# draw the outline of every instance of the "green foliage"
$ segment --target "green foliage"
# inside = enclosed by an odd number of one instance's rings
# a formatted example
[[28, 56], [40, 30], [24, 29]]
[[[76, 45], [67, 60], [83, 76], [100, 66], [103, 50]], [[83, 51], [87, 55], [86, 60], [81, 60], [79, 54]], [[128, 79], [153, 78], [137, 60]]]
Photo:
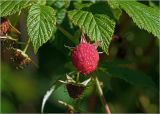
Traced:
[[43, 113], [45, 104], [46, 102], [49, 98], [53, 92], [59, 88], [60, 84], [54, 83], [56, 84], [53, 84], [51, 88], [47, 91], [43, 98], [41, 109], [41, 113]]
[[122, 10], [119, 8], [115, 8], [117, 9], [113, 9], [112, 12], [114, 16], [114, 18], [117, 20], [115, 21], [119, 21], [119, 19], [122, 13]]
[[65, 18], [68, 6], [69, 6], [70, 2], [68, 1], [60, 1], [54, 0], [52, 1], [47, 1], [47, 4], [49, 4], [53, 7], [56, 12], [56, 15], [57, 23], [60, 24], [62, 23], [64, 18]]
[[[102, 45], [101, 46], [103, 50], [107, 53], [108, 53], [108, 47], [111, 41], [111, 38], [113, 34], [115, 25], [114, 18], [118, 21], [121, 14], [121, 9], [125, 10], [137, 25], [139, 28], [147, 30], [147, 31], [152, 33], [159, 38], [160, 38], [160, 29], [159, 31], [160, 25], [159, 18], [160, 14], [160, 10], [155, 10], [158, 8], [152, 8], [145, 5], [141, 3], [134, 1], [116, 1], [108, 0], [108, 4], [113, 8], [112, 10], [106, 5], [105, 7], [104, 5], [104, 1], [100, 6], [96, 3], [92, 3], [82, 4], [82, 2], [76, 2], [73, 4], [77, 7], [81, 7], [76, 10], [69, 11], [68, 15], [71, 21], [82, 29], [82, 31], [86, 33], [92, 41], [102, 41]], [[27, 26], [28, 26], [28, 31], [29, 37], [30, 37], [34, 47], [35, 52], [37, 52], [38, 48], [48, 41], [53, 34], [56, 28], [55, 25], [56, 21], [55, 20], [55, 16], [56, 14], [57, 23], [60, 24], [62, 23], [64, 18], [66, 14], [67, 9], [66, 8], [71, 4], [67, 1], [43, 1], [39, 0], [34, 3], [38, 2], [37, 3], [37, 5], [33, 5], [29, 11]], [[2, 1], [0, 4], [2, 10], [0, 12], [1, 16], [5, 16], [13, 14], [30, 5], [32, 5], [33, 1], [25, 1], [19, 0], [21, 1]], [[51, 5], [54, 9], [54, 10], [48, 6], [42, 6], [46, 4]], [[36, 27], [34, 28], [32, 32], [32, 27]], [[51, 17], [47, 19], [46, 17]], [[106, 14], [103, 13], [106, 12]], [[94, 12], [93, 10], [94, 7]], [[34, 23], [29, 23], [32, 22]]]
[[142, 29], [147, 30], [147, 31], [152, 33], [155, 36], [159, 38], [160, 38], [160, 18], [159, 20], [160, 14], [160, 10], [157, 10], [153, 8], [147, 6], [141, 3], [133, 1], [119, 1], [115, 2], [117, 1], [112, 2], [114, 1], [109, 1], [110, 6], [113, 8], [114, 8], [118, 7], [118, 3], [121, 9], [122, 8], [133, 20], [140, 29]]
[[30, 8], [27, 20], [28, 33], [34, 47], [34, 51], [37, 52], [40, 46], [41, 46], [48, 41], [56, 30], [56, 22], [55, 13], [53, 9], [51, 7], [47, 6], [40, 5], [36, 4], [37, 5], [34, 5]]
[[118, 1], [114, 0], [109, 0], [107, 1], [111, 8], [115, 9], [119, 7]]
[[114, 30], [115, 24], [116, 23], [107, 16], [108, 15], [103, 14], [99, 14], [97, 13], [93, 14], [92, 12], [85, 10], [72, 10], [74, 11], [69, 11], [68, 15], [70, 19], [74, 24], [79, 26], [82, 30], [83, 32], [87, 34], [92, 41], [100, 41], [102, 42], [101, 46], [103, 50], [107, 53], [108, 53], [108, 48], [111, 41]]
[[[147, 6], [141, 3], [134, 1], [113, 1], [109, 0], [108, 3], [113, 9], [111, 10], [103, 5], [104, 3], [99, 6], [98, 6], [96, 2], [93, 6], [92, 4], [94, 3], [83, 4], [79, 2], [75, 2], [75, 6], [82, 7], [77, 10], [69, 11], [68, 15], [70, 19], [74, 24], [79, 26], [82, 30], [82, 31], [86, 33], [92, 41], [102, 41], [102, 45], [101, 46], [103, 50], [107, 53], [108, 53], [108, 47], [111, 41], [111, 38], [113, 34], [114, 30], [115, 23], [112, 19], [116, 18], [116, 20], [118, 20], [121, 14], [121, 8], [127, 12], [128, 14], [133, 20], [137, 25], [139, 28], [147, 30], [148, 32], [152, 32], [153, 34], [159, 38], [160, 38], [160, 29], [159, 31], [160, 25], [159, 18], [160, 14], [160, 10], [156, 10], [157, 8], [155, 9]], [[66, 13], [66, 9], [69, 5], [69, 2], [65, 1], [44, 1], [38, 0], [37, 5], [33, 5], [29, 11], [27, 26], [28, 26], [28, 31], [29, 37], [30, 37], [34, 47], [35, 52], [37, 52], [38, 48], [48, 41], [53, 34], [56, 28], [55, 25], [56, 21], [55, 20], [55, 14], [56, 16], [58, 25], [59, 24], [61, 24], [64, 18]], [[5, 16], [13, 14], [30, 5], [32, 5], [31, 1], [25, 1], [19, 0], [21, 1], [2, 1], [0, 4], [2, 10], [0, 12], [1, 16]], [[54, 10], [48, 6], [43, 6], [46, 3], [52, 6], [55, 10]], [[99, 12], [97, 12], [90, 10], [93, 8]], [[42, 6], [38, 5], [38, 4], [42, 4]], [[113, 17], [109, 15], [114, 15], [114, 17]], [[32, 30], [32, 27], [36, 28]], [[105, 10], [106, 14], [103, 13]], [[48, 19], [45, 17], [49, 17]], [[102, 9], [103, 6], [103, 11]], [[88, 8], [87, 10], [85, 9]]]
[[37, 3], [41, 5], [45, 5], [46, 4], [46, 0], [37, 0]]
[[[70, 98], [66, 89], [66, 85], [61, 86], [61, 84], [57, 81], [60, 79], [64, 79], [65, 74], [71, 72], [78, 73], [71, 61], [70, 51], [63, 45], [70, 46], [78, 45], [81, 32], [85, 33], [92, 42], [101, 41], [101, 48], [106, 54], [100, 55], [100, 62], [97, 68], [97, 72], [95, 72], [88, 77], [79, 75], [79, 81], [86, 80], [90, 77], [96, 76], [103, 82], [98, 85], [102, 85], [104, 93], [104, 99], [107, 95], [107, 101], [111, 107], [111, 112], [124, 112], [136, 110], [144, 112], [147, 112], [148, 108], [152, 112], [156, 112], [159, 107], [155, 98], [158, 98], [158, 65], [158, 41], [153, 36], [160, 38], [160, 19], [159, 21], [160, 11], [157, 2], [148, 1], [144, 2], [145, 4], [149, 3], [149, 6], [143, 4], [143, 2], [116, 0], [109, 0], [105, 1], [93, 0], [86, 1], [82, 0], [73, 1], [69, 0], [21, 0], [17, 1], [11, 0], [2, 0], [0, 3], [0, 16], [8, 19], [11, 25], [15, 27], [14, 30], [7, 32], [7, 35], [16, 39], [17, 48], [28, 47], [23, 44], [30, 42], [33, 44], [35, 54], [41, 46], [46, 43], [41, 49], [35, 58], [29, 49], [27, 52], [30, 58], [34, 58], [34, 65], [32, 64], [26, 65], [25, 69], [20, 71], [3, 67], [2, 71], [2, 80], [1, 84], [2, 88], [2, 112], [7, 112], [38, 111], [49, 113], [52, 111], [59, 113], [64, 111], [63, 107], [58, 106], [57, 101], [61, 100], [73, 106], [77, 112], [82, 112], [81, 108], [83, 108], [83, 112], [102, 112], [102, 105], [100, 104], [95, 91], [95, 81], [93, 80], [88, 84], [83, 96], [79, 99], [74, 99]], [[8, 53], [3, 56], [7, 58], [7, 61], [1, 66], [14, 64], [16, 61], [8, 62]], [[48, 85], [54, 83], [50, 89], [46, 93], [42, 100], [42, 97]], [[128, 14], [133, 21], [138, 27], [131, 23]], [[154, 34], [152, 35], [140, 29], [143, 29]], [[111, 44], [113, 32], [115, 36]], [[19, 65], [26, 62], [20, 60]], [[38, 101], [42, 101], [41, 110], [39, 110], [41, 103]], [[21, 34], [17, 33], [15, 29], [19, 30]], [[27, 31], [25, 31], [25, 25], [27, 25]], [[5, 44], [2, 40], [5, 40], [1, 37], [1, 42]], [[2, 56], [6, 51], [2, 50]], [[47, 106], [44, 112], [44, 109], [46, 102]], [[67, 13], [69, 19], [65, 18]], [[125, 86], [131, 84], [135, 86]], [[75, 78], [76, 78], [76, 75], [71, 75]], [[146, 90], [149, 95], [145, 94]], [[26, 8], [24, 12], [22, 8]], [[126, 13], [122, 13], [123, 9]], [[123, 79], [128, 83], [124, 83]], [[46, 101], [50, 99], [50, 103]], [[130, 107], [128, 104], [134, 105]], [[24, 38], [31, 38], [29, 40]], [[29, 42], [22, 42], [25, 40]], [[21, 107], [19, 103], [23, 104]], [[53, 97], [50, 96], [54, 93]], [[30, 71], [28, 73], [28, 67]], [[148, 88], [145, 90], [142, 88]], [[90, 106], [91, 103], [94, 106]], [[15, 55], [17, 58], [17, 53]], [[117, 24], [115, 29], [116, 22]]]
[[3, 98], [1, 98], [1, 112], [12, 113], [16, 111], [14, 106], [11, 102], [10, 100]]
[[107, 64], [109, 65], [105, 65], [106, 69], [103, 69], [102, 67], [101, 72], [107, 73], [107, 75], [110, 75], [108, 76], [119, 78], [124, 80], [129, 83], [134, 85], [135, 86], [151, 87], [155, 87], [155, 84], [150, 77], [143, 73], [139, 71], [130, 69], [126, 67], [123, 67], [115, 65]]
[[21, 0], [16, 1], [12, 0], [10, 1], [6, 0], [2, 0], [0, 3], [0, 9], [1, 7], [0, 14], [3, 18], [3, 16], [11, 15], [17, 12], [21, 11], [21, 9], [25, 8], [33, 3], [30, 2], [32, 1], [30, 0], [25, 0], [27, 1]]
[[57, 11], [57, 16], [56, 14], [57, 19], [57, 23], [60, 24], [62, 23], [64, 18], [65, 18], [66, 12], [67, 12], [66, 9], [60, 9], [58, 10]]

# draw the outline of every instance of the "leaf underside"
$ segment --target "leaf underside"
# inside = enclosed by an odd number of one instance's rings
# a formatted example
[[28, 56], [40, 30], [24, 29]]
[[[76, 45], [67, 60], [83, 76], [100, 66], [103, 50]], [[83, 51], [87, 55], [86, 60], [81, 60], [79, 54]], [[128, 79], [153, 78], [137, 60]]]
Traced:
[[106, 71], [105, 72], [106, 74], [106, 72], [110, 73], [108, 74], [109, 76], [118, 78], [122, 79], [131, 84], [136, 86], [149, 87], [153, 87], [154, 89], [155, 85], [155, 84], [150, 77], [142, 72], [135, 70], [125, 67], [116, 66], [114, 65], [109, 64], [104, 66], [107, 68], [102, 72]]

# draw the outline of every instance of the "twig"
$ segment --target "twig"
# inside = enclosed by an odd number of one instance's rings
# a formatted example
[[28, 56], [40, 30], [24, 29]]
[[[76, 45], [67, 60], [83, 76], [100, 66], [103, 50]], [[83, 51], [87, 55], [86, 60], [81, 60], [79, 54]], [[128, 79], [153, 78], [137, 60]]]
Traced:
[[64, 102], [59, 100], [58, 102], [63, 105], [67, 108], [67, 112], [70, 113], [74, 113], [75, 109], [73, 108], [74, 107]]
[[108, 104], [107, 104], [104, 96], [103, 93], [100, 83], [97, 77], [95, 75], [95, 80], [97, 89], [102, 103], [105, 109], [105, 111], [107, 114], [111, 114]]
[[27, 50], [29, 46], [30, 42], [30, 38], [28, 38], [28, 41], [27, 41], [23, 51], [25, 53]]
[[21, 32], [13, 26], [12, 25], [9, 21], [9, 24], [13, 30], [19, 34], [21, 34]]

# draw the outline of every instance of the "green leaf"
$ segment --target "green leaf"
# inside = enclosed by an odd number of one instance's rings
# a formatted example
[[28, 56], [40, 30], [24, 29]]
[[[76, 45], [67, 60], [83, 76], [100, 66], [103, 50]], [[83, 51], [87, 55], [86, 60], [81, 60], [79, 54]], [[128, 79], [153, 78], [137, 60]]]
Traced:
[[115, 66], [109, 65], [105, 65], [106, 68], [105, 71], [103, 69], [103, 72], [108, 72], [110, 74], [108, 74], [109, 76], [119, 78], [124, 80], [130, 83], [131, 84], [138, 86], [151, 87], [155, 87], [155, 83], [153, 82], [151, 78], [142, 72], [130, 69], [126, 67]]
[[115, 19], [118, 21], [122, 13], [122, 10], [119, 8], [115, 8], [117, 9], [112, 9], [112, 13], [113, 13]]
[[70, 1], [60, 0], [52, 0], [52, 2], [53, 6], [52, 4], [53, 7], [58, 9], [65, 8], [69, 7]]
[[41, 5], [45, 5], [46, 4], [46, 0], [37, 0], [37, 3]]
[[58, 0], [52, 0], [54, 1], [49, 1], [47, 2], [52, 2], [51, 5], [55, 10], [56, 11], [56, 15], [57, 23], [60, 24], [62, 23], [66, 15], [67, 9], [69, 7], [70, 1], [58, 1], [60, 0], [56, 1]]
[[56, 28], [56, 23], [55, 12], [52, 7], [40, 5], [36, 4], [37, 5], [34, 5], [30, 8], [29, 13], [27, 19], [27, 23], [28, 33], [34, 48], [35, 53], [37, 52], [40, 46], [41, 46], [49, 40], [54, 32], [55, 32]]
[[16, 1], [12, 0], [8, 1], [10, 0], [2, 0], [0, 3], [0, 9], [1, 7], [0, 13], [1, 17], [14, 14], [15, 13], [19, 11], [21, 11], [21, 9], [25, 8], [30, 5], [32, 4], [30, 0], [24, 0], [26, 1], [22, 0], [14, 0]]
[[70, 19], [74, 24], [79, 26], [82, 30], [83, 32], [87, 34], [92, 41], [100, 41], [102, 42], [101, 46], [103, 50], [107, 53], [108, 53], [108, 48], [111, 41], [115, 26], [115, 22], [109, 18], [110, 17], [105, 14], [103, 14], [99, 12], [94, 12], [94, 13], [88, 10], [73, 10], [68, 12], [68, 15]]
[[82, 9], [82, 8], [91, 6], [93, 3], [84, 3], [76, 1], [76, 2], [73, 3], [76, 10], [77, 9]]
[[53, 92], [59, 88], [61, 84], [59, 82], [58, 84], [56, 83], [54, 84], [53, 84], [51, 88], [47, 91], [43, 98], [42, 104], [41, 107], [41, 113], [43, 113], [45, 104], [46, 104], [46, 102], [49, 98]]
[[[133, 1], [116, 1], [119, 5], [133, 20], [140, 29], [142, 29], [147, 30], [147, 31], [152, 33], [152, 34], [160, 39], [160, 17], [159, 19], [160, 15], [160, 10], [156, 10], [156, 8], [152, 8], [145, 5], [141, 3]], [[114, 6], [116, 7], [115, 4]]]
[[113, 10], [111, 10], [113, 14], [115, 19], [118, 21], [122, 13], [122, 11], [119, 7], [119, 5], [117, 1], [113, 0], [107, 0], [107, 1], [109, 5], [112, 9]]
[[107, 0], [107, 1], [110, 6], [110, 7], [114, 9], [119, 8], [119, 6], [118, 1], [114, 0]]
[[59, 9], [58, 11], [57, 9], [56, 15], [57, 13], [56, 17], [58, 25], [59, 23], [60, 25], [63, 21], [66, 15], [66, 11], [67, 13], [66, 9]]

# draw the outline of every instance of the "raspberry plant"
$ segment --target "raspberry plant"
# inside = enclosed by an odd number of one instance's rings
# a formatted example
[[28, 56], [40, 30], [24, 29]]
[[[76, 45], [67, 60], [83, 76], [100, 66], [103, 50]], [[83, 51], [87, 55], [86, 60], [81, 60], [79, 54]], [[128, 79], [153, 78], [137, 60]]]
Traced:
[[[73, 67], [65, 69], [66, 73], [61, 73], [61, 75], [46, 93], [42, 101], [41, 110], [42, 114], [44, 111], [44, 107], [51, 94], [55, 92], [61, 85], [65, 85], [68, 95], [77, 102], [81, 100], [85, 96], [86, 92], [89, 87], [96, 87], [95, 91], [99, 96], [103, 106], [103, 112], [110, 114], [112, 110], [111, 111], [108, 104], [106, 101], [105, 96], [102, 90], [103, 90], [105, 83], [109, 83], [110, 75], [124, 80], [132, 84], [148, 87], [155, 87], [155, 85], [151, 78], [142, 73], [137, 73], [132, 70], [119, 66], [119, 63], [115, 64], [103, 62], [104, 58], [108, 56], [112, 53], [110, 49], [112, 41], [121, 39], [116, 34], [117, 26], [119, 23], [122, 16], [126, 13], [133, 21], [137, 28], [142, 29], [150, 33], [156, 38], [160, 39], [160, 9], [150, 1], [148, 6], [142, 2], [134, 1], [111, 0], [103, 1], [94, 0], [86, 1], [79, 0], [75, 1], [65, 0], [24, 0], [14, 1], [4, 0], [0, 2], [1, 11], [0, 9], [1, 23], [0, 32], [2, 51], [2, 60], [7, 61], [7, 63], [12, 64], [17, 69], [24, 69], [29, 63], [37, 66], [30, 56], [32, 55], [26, 53], [31, 43], [32, 45], [35, 56], [39, 54], [42, 47], [48, 43], [51, 43], [58, 48], [58, 51], [60, 51], [70, 60], [68, 64], [72, 61], [73, 65], [67, 65]], [[19, 29], [15, 24], [20, 17], [25, 20], [23, 25], [26, 33], [25, 38], [26, 42], [21, 42], [19, 36], [25, 32], [17, 30]], [[82, 111], [78, 108], [77, 104], [72, 106], [64, 101], [59, 101], [59, 103], [65, 106], [69, 112], [78, 112]], [[108, 76], [107, 82], [100, 77]], [[11, 18], [17, 17], [16, 21]], [[59, 63], [56, 65], [62, 67]], [[64, 45], [59, 48], [60, 44]], [[65, 38], [69, 38], [67, 42]], [[110, 59], [105, 60], [110, 62]], [[103, 52], [102, 54], [97, 51]], [[61, 36], [58, 36], [59, 32]]]

